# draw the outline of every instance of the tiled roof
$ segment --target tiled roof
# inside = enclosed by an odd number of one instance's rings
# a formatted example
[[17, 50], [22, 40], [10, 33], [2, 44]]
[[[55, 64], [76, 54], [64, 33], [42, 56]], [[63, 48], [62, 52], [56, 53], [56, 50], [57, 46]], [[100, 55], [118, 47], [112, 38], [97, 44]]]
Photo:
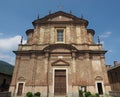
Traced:
[[108, 71], [118, 68], [120, 68], [120, 64], [116, 65], [118, 66], [113, 66], [108, 69]]

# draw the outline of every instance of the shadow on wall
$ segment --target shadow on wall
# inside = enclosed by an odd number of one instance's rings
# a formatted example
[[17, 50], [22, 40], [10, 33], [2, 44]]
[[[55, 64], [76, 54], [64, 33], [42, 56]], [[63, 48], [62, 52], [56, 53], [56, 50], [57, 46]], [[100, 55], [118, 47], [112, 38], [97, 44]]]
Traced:
[[11, 92], [0, 92], [0, 97], [11, 97]]

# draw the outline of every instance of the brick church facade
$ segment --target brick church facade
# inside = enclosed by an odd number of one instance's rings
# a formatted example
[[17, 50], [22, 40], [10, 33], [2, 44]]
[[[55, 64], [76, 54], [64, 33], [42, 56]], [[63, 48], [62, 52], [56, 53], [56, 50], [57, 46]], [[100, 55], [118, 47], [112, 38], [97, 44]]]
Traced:
[[59, 11], [54, 13], [50, 13], [46, 16], [42, 18], [38, 18], [38, 19], [32, 22], [34, 27], [34, 29], [30, 29], [26, 31], [27, 39], [27, 43], [25, 44], [20, 44], [17, 51], [13, 51], [16, 55], [16, 60], [14, 72], [11, 84], [9, 91], [10, 91], [16, 96], [21, 96], [30, 91], [34, 93], [35, 92], [41, 92], [42, 97], [48, 97], [46, 96], [52, 97], [56, 95], [66, 95], [69, 97], [78, 97], [78, 90], [89, 91], [93, 93], [97, 93], [102, 94], [106, 93], [111, 90], [110, 89], [110, 85], [109, 85], [107, 73], [105, 65], [105, 58], [104, 56], [106, 52], [102, 47], [102, 44], [98, 43], [97, 45], [94, 41], [94, 36], [95, 32], [91, 29], [87, 29], [88, 23], [88, 21], [82, 18], [79, 18], [75, 16], [70, 13], [66, 13], [62, 11]]

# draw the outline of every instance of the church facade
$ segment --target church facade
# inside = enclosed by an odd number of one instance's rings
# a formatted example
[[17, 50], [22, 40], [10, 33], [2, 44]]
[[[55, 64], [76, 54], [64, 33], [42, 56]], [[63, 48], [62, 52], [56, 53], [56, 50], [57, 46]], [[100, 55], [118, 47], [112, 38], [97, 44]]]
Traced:
[[91, 29], [87, 29], [88, 23], [88, 21], [82, 18], [79, 18], [75, 16], [71, 13], [67, 13], [62, 11], [59, 11], [54, 13], [50, 13], [46, 16], [42, 18], [38, 18], [38, 19], [32, 22], [34, 27], [34, 29], [30, 29], [26, 31], [27, 39], [27, 43], [25, 44], [19, 44], [18, 50], [13, 52], [16, 54], [16, 59], [13, 77], [9, 91], [10, 91], [16, 96], [22, 96], [26, 94], [24, 93], [31, 92], [41, 92], [42, 97], [52, 97], [58, 95], [65, 95], [69, 97], [78, 97], [78, 90], [87, 91], [89, 91], [93, 93], [97, 93], [101, 94], [101, 95], [110, 91], [110, 87], [109, 83], [106, 69], [105, 64], [105, 58], [104, 56], [106, 52], [102, 47], [102, 44], [98, 43], [97, 45], [94, 41], [94, 36], [95, 32]]

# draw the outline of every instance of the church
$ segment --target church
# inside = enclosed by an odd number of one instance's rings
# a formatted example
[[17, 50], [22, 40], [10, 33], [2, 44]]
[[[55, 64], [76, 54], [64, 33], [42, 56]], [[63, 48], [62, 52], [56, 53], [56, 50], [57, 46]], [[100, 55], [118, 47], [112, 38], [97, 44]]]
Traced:
[[78, 91], [80, 90], [85, 91], [89, 91], [93, 93], [98, 93], [102, 95], [109, 92], [111, 90], [108, 79], [107, 72], [105, 64], [105, 54], [107, 51], [103, 49], [102, 45], [98, 38], [98, 43], [94, 43], [94, 37], [95, 31], [92, 29], [88, 29], [87, 27], [89, 22], [85, 19], [81, 17], [81, 18], [78, 17], [72, 14], [72, 12], [68, 13], [62, 11], [58, 11], [54, 13], [50, 13], [42, 18], [38, 18], [34, 21], [32, 22], [34, 29], [30, 29], [26, 31], [27, 39], [27, 43], [25, 44], [19, 44], [18, 49], [18, 50], [13, 52], [16, 54], [16, 59], [14, 71], [9, 91], [11, 91], [13, 95], [17, 96], [22, 97], [28, 92], [40, 92], [42, 97], [53, 97], [57, 96], [72, 97], [79, 97]]

